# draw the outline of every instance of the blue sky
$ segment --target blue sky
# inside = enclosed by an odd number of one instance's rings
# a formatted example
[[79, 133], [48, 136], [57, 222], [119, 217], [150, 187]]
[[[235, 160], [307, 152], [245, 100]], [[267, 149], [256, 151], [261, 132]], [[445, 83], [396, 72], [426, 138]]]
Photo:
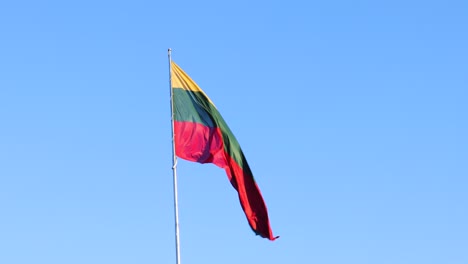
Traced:
[[466, 1], [228, 1], [85, 1], [2, 1], [0, 8], [0, 263], [16, 264], [133, 263], [175, 263], [167, 48], [173, 48], [173, 59], [199, 84], [215, 103], [241, 144], [268, 206], [273, 233], [282, 237], [274, 243], [255, 236], [248, 225], [234, 191], [222, 170], [214, 166], [178, 161], [182, 263], [316, 263], [327, 264], [400, 263], [468, 263], [468, 121], [468, 5]]

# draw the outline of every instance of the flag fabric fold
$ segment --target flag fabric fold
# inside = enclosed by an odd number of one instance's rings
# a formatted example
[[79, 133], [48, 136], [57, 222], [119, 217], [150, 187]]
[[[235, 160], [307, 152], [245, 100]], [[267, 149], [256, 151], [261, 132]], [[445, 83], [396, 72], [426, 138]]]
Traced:
[[189, 76], [175, 63], [171, 61], [171, 84], [173, 96], [174, 121], [174, 138], [176, 155], [181, 158], [190, 161], [201, 163], [212, 163], [224, 169], [232, 185], [238, 193], [239, 200], [251, 228], [257, 235], [271, 240], [275, 240], [271, 230], [266, 206], [260, 191], [255, 181], [252, 173], [238, 142], [213, 103], [209, 98]]

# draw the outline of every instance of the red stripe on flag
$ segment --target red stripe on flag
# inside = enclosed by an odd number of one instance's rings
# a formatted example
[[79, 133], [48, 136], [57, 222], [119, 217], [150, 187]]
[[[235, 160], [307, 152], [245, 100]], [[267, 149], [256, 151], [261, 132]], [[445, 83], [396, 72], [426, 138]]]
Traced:
[[211, 128], [199, 123], [174, 121], [175, 136], [176, 154], [180, 158], [201, 163], [212, 163], [220, 167], [225, 169], [231, 183], [238, 193], [239, 199], [244, 212], [251, 227], [256, 234], [274, 241], [278, 237], [273, 237], [269, 222], [267, 209], [259, 189], [250, 171], [243, 168], [225, 151], [222, 136], [222, 131], [218, 128]]

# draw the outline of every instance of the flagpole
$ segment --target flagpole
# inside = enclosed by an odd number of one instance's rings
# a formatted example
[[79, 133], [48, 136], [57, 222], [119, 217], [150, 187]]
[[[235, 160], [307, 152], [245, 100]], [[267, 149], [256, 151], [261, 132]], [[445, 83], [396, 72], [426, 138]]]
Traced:
[[172, 61], [171, 54], [171, 50], [169, 47], [168, 51], [169, 71], [169, 80], [170, 96], [171, 118], [172, 142], [172, 159], [173, 181], [174, 205], [174, 209], [175, 231], [176, 253], [176, 264], [180, 264], [180, 246], [179, 225], [178, 205], [177, 178], [176, 168], [177, 164], [177, 158], [175, 152], [175, 143], [174, 136], [175, 138], [174, 127], [174, 112], [173, 91], [171, 81]]

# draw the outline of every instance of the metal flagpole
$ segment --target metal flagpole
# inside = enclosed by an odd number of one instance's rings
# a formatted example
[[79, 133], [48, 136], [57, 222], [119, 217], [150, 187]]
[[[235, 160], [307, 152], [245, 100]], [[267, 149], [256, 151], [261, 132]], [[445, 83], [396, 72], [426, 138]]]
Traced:
[[175, 230], [176, 254], [176, 264], [180, 264], [180, 243], [179, 228], [178, 205], [177, 179], [176, 167], [177, 165], [177, 158], [175, 152], [174, 129], [174, 112], [173, 93], [171, 75], [172, 67], [171, 50], [169, 47], [168, 51], [169, 71], [169, 80], [170, 96], [171, 118], [172, 140], [172, 152], [173, 160], [172, 164], [173, 176], [174, 203], [174, 208]]

